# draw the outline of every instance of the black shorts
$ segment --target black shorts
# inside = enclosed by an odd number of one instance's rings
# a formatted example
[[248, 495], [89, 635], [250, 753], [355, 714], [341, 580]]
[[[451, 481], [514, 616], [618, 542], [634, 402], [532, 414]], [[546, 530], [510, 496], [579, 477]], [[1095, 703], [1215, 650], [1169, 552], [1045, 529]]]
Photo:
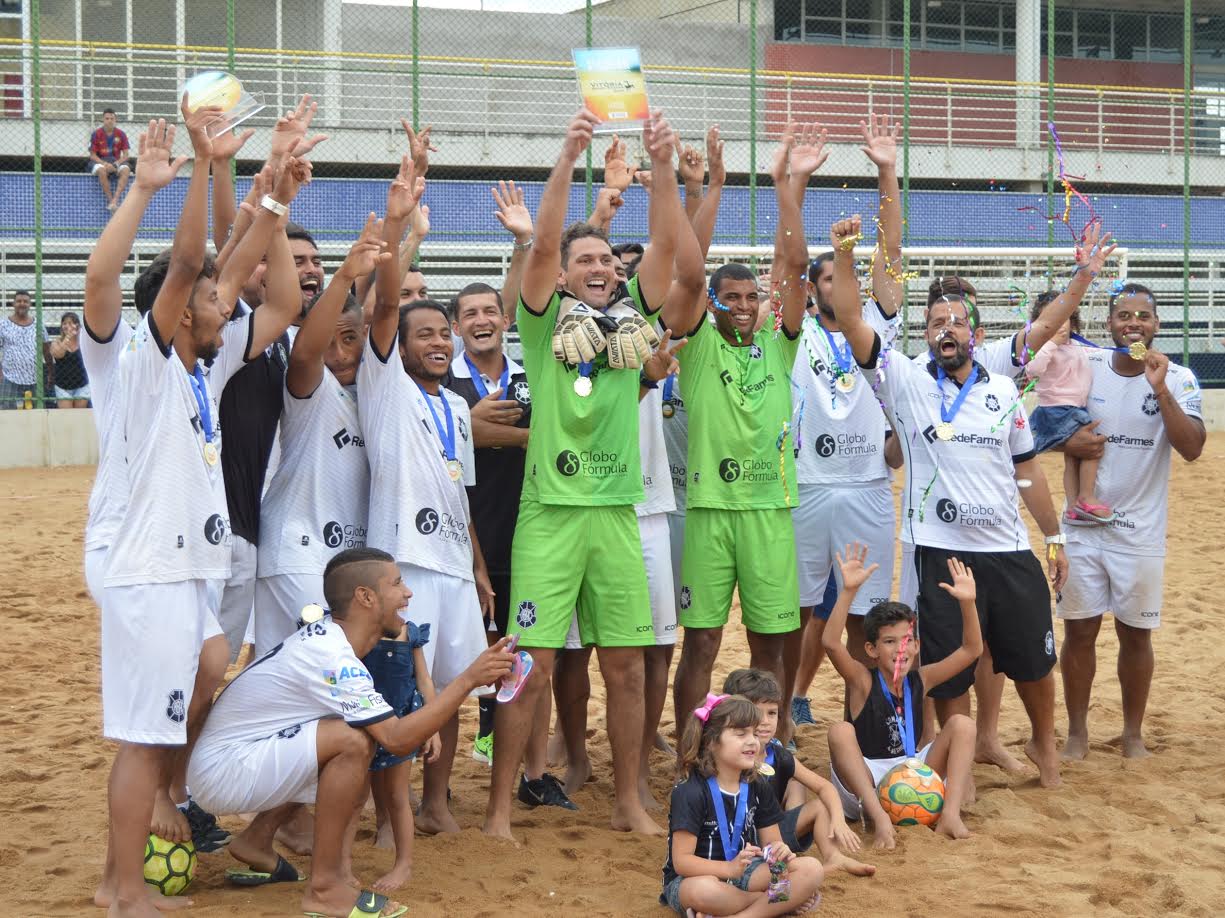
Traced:
[[[506, 634], [508, 624], [511, 588], [511, 576], [509, 572], [501, 573], [490, 571], [489, 576], [494, 593], [494, 628], [499, 636]], [[487, 632], [490, 626], [488, 615], [483, 618]]]
[[[1043, 567], [1031, 551], [995, 552], [954, 551], [917, 545], [915, 558], [919, 587], [917, 604], [921, 641], [921, 663], [926, 665], [949, 656], [962, 644], [962, 630], [960, 604], [938, 585], [952, 582], [946, 561], [954, 555], [974, 573], [977, 589], [977, 608], [985, 646], [991, 650], [995, 671], [1015, 681], [1036, 681], [1049, 673], [1056, 663], [1050, 592]], [[932, 698], [955, 698], [965, 693], [974, 682], [974, 665], [945, 682], [928, 690]]]

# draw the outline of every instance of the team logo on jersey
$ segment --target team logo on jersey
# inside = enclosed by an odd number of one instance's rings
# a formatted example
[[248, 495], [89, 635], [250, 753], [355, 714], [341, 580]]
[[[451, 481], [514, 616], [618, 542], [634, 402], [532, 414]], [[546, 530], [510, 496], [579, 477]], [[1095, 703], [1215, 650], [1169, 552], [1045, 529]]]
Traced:
[[823, 458], [827, 458], [833, 456], [837, 448], [835, 438], [828, 434], [821, 434], [816, 441], [816, 451], [817, 455]]
[[415, 519], [415, 524], [418, 531], [424, 535], [429, 535], [438, 530], [440, 520], [438, 512], [434, 508], [425, 507], [418, 512]]
[[719, 473], [722, 480], [729, 483], [736, 481], [740, 477], [741, 473], [740, 463], [732, 457], [722, 459], [719, 466]]
[[763, 353], [758, 344], [754, 343], [750, 347], [750, 359], [762, 359]]
[[985, 399], [985, 405], [991, 412], [999, 412], [1001, 407], [997, 396], [993, 394], [988, 394]]
[[361, 448], [365, 446], [364, 440], [361, 436], [350, 434], [346, 428], [342, 428], [333, 435], [332, 439], [338, 449], [342, 449], [348, 445], [352, 445]]
[[332, 548], [338, 547], [342, 544], [344, 537], [344, 528], [338, 521], [330, 521], [324, 525], [323, 534], [324, 541], [326, 546]]
[[300, 723], [278, 731], [277, 737], [284, 739], [291, 739], [300, 733], [301, 727]]
[[952, 523], [956, 521], [958, 515], [956, 506], [954, 502], [946, 497], [938, 501], [936, 509], [937, 515], [943, 522]]
[[214, 545], [219, 545], [225, 537], [227, 529], [227, 522], [218, 514], [213, 514], [206, 521], [204, 525], [204, 535], [209, 544]]
[[1054, 644], [1053, 632], [1049, 629], [1046, 634], [1044, 644], [1045, 652], [1048, 657], [1054, 656], [1055, 649]]
[[1141, 409], [1144, 414], [1148, 416], [1156, 416], [1160, 411], [1160, 407], [1156, 395], [1150, 392], [1144, 397], [1144, 401]]
[[692, 602], [692, 593], [691, 588], [687, 585], [683, 585], [680, 594], [680, 609], [690, 609]]
[[184, 691], [180, 689], [172, 690], [168, 695], [168, 703], [166, 709], [166, 715], [173, 723], [180, 723], [184, 722], [186, 715], [186, 704]]
[[534, 602], [526, 600], [519, 604], [516, 615], [516, 622], [522, 628], [530, 628], [535, 624], [537, 619], [536, 612], [536, 606]]
[[512, 395], [516, 401], [529, 406], [531, 402], [531, 396], [529, 384], [525, 381], [521, 381], [514, 384]]

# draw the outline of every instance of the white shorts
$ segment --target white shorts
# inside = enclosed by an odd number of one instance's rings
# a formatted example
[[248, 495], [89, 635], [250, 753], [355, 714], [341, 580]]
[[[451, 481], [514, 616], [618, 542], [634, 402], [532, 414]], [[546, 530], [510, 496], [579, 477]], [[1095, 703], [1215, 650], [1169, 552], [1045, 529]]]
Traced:
[[272, 575], [258, 578], [255, 583], [254, 643], [256, 659], [268, 652], [298, 630], [298, 623], [304, 606], [314, 603], [325, 607], [322, 570], [314, 574], [301, 573]]
[[84, 571], [87, 588], [96, 605], [101, 608], [103, 603], [106, 562], [108, 547], [86, 550], [84, 557]]
[[187, 782], [193, 797], [205, 810], [216, 815], [264, 812], [287, 803], [315, 803], [319, 771], [316, 739], [318, 720], [299, 725], [293, 725], [263, 740], [225, 744], [198, 743], [192, 754], [187, 771]]
[[907, 542], [902, 542], [900, 579], [898, 600], [914, 610], [916, 606], [919, 588], [918, 576], [915, 561], [915, 544]]
[[[843, 806], [844, 815], [847, 820], [859, 820], [862, 816], [862, 805], [859, 798], [845, 787], [839, 778], [831, 761], [830, 769], [832, 782], [837, 790]], [[872, 776], [874, 786], [879, 786], [880, 782], [889, 770], [905, 761], [909, 756], [902, 755], [897, 757], [881, 759], [863, 759]], [[929, 743], [917, 752], [915, 757], [925, 763], [933, 743]], [[196, 787], [192, 783], [193, 795]]]
[[1151, 630], [1160, 627], [1165, 557], [1161, 556], [1143, 556], [1118, 553], [1105, 548], [1070, 542], [1065, 548], [1069, 564], [1069, 579], [1058, 598], [1057, 617], [1064, 620], [1080, 620], [1094, 618], [1109, 612], [1120, 622], [1133, 628]]
[[[655, 646], [670, 646], [676, 644], [677, 626], [676, 603], [676, 580], [674, 573], [671, 532], [668, 512], [637, 517], [649, 590]], [[573, 650], [582, 648], [577, 613], [574, 613], [564, 648]]]
[[229, 645], [231, 663], [237, 659], [252, 615], [257, 565], [257, 547], [242, 537], [233, 533], [231, 553], [231, 576], [225, 583], [220, 596], [220, 603], [217, 617]]
[[798, 577], [801, 608], [810, 608], [821, 604], [831, 572], [837, 575], [839, 592], [842, 588], [835, 555], [852, 542], [860, 542], [868, 547], [868, 563], [878, 563], [879, 568], [857, 593], [849, 614], [863, 616], [877, 603], [889, 600], [891, 595], [895, 538], [895, 517], [892, 490], [887, 480], [868, 487], [853, 487], [819, 484], [800, 484], [799, 489], [799, 505], [792, 510], [798, 562]]
[[98, 171], [104, 168], [108, 165], [117, 165], [117, 173], [119, 169], [130, 169], [130, 166], [126, 162], [122, 163], [108, 164], [95, 162], [91, 164], [91, 174], [97, 174]]
[[[413, 594], [408, 607], [408, 619], [416, 624], [430, 626], [430, 639], [422, 648], [435, 689], [440, 690], [461, 675], [488, 646], [475, 582], [402, 562], [398, 565], [404, 581]], [[477, 689], [474, 694], [486, 694], [494, 689]]]
[[205, 641], [222, 633], [209, 603], [209, 582], [203, 579], [176, 582], [105, 588], [102, 607], [101, 656], [104, 737], [112, 740], [153, 745], [184, 745], [187, 737], [187, 710], [191, 702], [201, 649]]

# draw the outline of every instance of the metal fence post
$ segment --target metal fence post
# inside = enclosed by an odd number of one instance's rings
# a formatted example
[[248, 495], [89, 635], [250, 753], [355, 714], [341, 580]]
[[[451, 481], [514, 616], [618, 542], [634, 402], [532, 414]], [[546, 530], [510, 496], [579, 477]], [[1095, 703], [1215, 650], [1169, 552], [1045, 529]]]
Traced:
[[750, 0], [749, 9], [749, 185], [749, 245], [757, 245], [757, 53], [756, 45], [757, 31], [757, 0]]
[[1192, 45], [1192, 15], [1191, 0], [1184, 0], [1183, 27], [1184, 82], [1183, 93], [1183, 365], [1188, 366], [1190, 362], [1189, 338], [1190, 334], [1190, 313], [1189, 309], [1190, 291], [1189, 279], [1191, 236], [1191, 195], [1190, 176], [1191, 154], [1190, 120], [1191, 116]]
[[[594, 203], [593, 196], [593, 155], [592, 144], [588, 144], [585, 157], [585, 209], [584, 218], [592, 212]], [[592, 48], [593, 36], [593, 23], [592, 0], [586, 0], [585, 7], [585, 42], [588, 49]]]
[[42, 182], [42, 128], [41, 29], [40, 0], [30, 0], [31, 74], [32, 83], [30, 87], [33, 139], [34, 225], [34, 250], [35, 358], [36, 368], [35, 391], [35, 407], [44, 408], [44, 369], [43, 350], [39, 338], [39, 331], [43, 329], [43, 205]]
[[[1054, 94], [1055, 74], [1055, 0], [1048, 0], [1047, 30], [1046, 41], [1047, 65], [1047, 122], [1052, 125], [1055, 120], [1055, 98]], [[1054, 213], [1054, 194], [1055, 162], [1054, 139], [1047, 130], [1047, 169], [1046, 190], [1047, 200], [1046, 205], [1048, 215]], [[1047, 258], [1047, 274], [1048, 286], [1054, 284], [1054, 259]], [[1054, 222], [1048, 218], [1047, 246], [1054, 247]]]
[[[901, 192], [902, 196], [903, 246], [909, 243], [909, 215], [910, 181], [909, 161], [910, 145], [910, 102], [911, 4], [907, 2], [902, 4], [903, 8], [903, 112], [902, 135], [902, 175]], [[909, 330], [909, 314], [908, 282], [904, 278], [903, 283], [902, 316], [902, 353], [907, 353]]]
[[412, 111], [412, 123], [415, 131], [420, 128], [419, 113], [419, 81], [420, 77], [419, 64], [419, 37], [418, 33], [419, 19], [418, 0], [413, 0], [411, 22], [411, 47]]

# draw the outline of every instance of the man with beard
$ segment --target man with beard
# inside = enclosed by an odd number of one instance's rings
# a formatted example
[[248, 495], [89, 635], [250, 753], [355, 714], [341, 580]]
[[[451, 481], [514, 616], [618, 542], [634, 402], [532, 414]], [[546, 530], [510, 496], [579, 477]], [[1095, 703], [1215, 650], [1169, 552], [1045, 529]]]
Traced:
[[1206, 440], [1198, 381], [1190, 369], [1177, 365], [1151, 346], [1160, 326], [1155, 299], [1148, 287], [1129, 282], [1110, 297], [1108, 327], [1115, 347], [1090, 350], [1088, 357], [1093, 374], [1088, 410], [1108, 440], [1097, 478], [1098, 493], [1115, 508], [1117, 516], [1111, 524], [1093, 527], [1068, 526], [1068, 551], [1073, 573], [1059, 600], [1057, 612], [1066, 625], [1060, 660], [1069, 724], [1064, 758], [1083, 759], [1088, 750], [1088, 709], [1096, 665], [1095, 643], [1105, 611], [1112, 613], [1119, 642], [1118, 668], [1123, 710], [1122, 753], [1129, 758], [1149, 755], [1141, 734], [1154, 665], [1151, 634], [1160, 625], [1170, 458], [1173, 449], [1189, 462], [1200, 456]]
[[[915, 543], [919, 581], [918, 612], [923, 625], [922, 662], [941, 660], [959, 646], [962, 637], [959, 608], [939, 585], [954, 552], [973, 572], [979, 587], [979, 615], [986, 644], [991, 647], [995, 669], [1013, 680], [1027, 711], [1033, 731], [1025, 752], [1038, 767], [1041, 785], [1052, 788], [1060, 782], [1054, 734], [1054, 643], [1048, 587], [1040, 564], [1029, 549], [1028, 530], [1017, 508], [1018, 478], [1031, 482], [1020, 494], [1047, 539], [1049, 577], [1057, 592], [1068, 577], [1058, 520], [1014, 383], [970, 359], [971, 324], [968, 307], [956, 284], [936, 286], [928, 296], [926, 340], [932, 357], [924, 367], [904, 358], [881, 361], [882, 337], [863, 320], [852, 252], [862, 225], [857, 215], [833, 225], [835, 314], [859, 366], [875, 373], [879, 395], [906, 456], [903, 535]], [[968, 690], [975, 676], [972, 666], [931, 691], [940, 720], [969, 711]]]

